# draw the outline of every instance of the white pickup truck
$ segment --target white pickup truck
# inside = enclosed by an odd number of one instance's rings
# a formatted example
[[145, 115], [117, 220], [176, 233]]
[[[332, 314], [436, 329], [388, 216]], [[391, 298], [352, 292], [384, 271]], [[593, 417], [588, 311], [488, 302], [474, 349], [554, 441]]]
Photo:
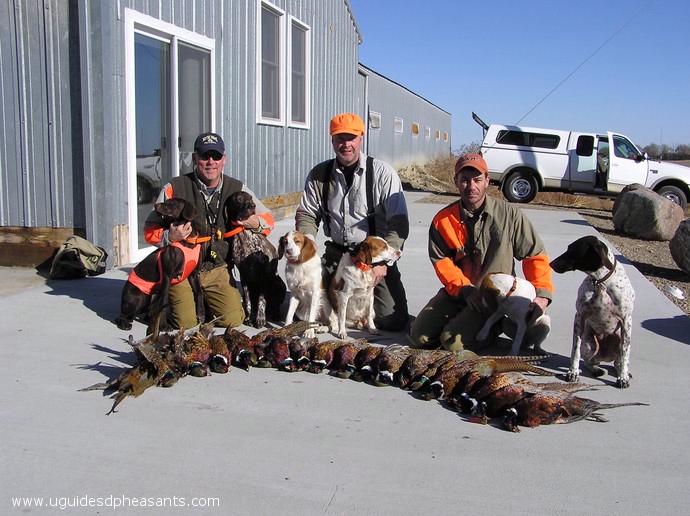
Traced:
[[575, 192], [606, 194], [617, 194], [628, 184], [641, 183], [680, 205], [684, 210], [690, 197], [690, 167], [650, 159], [635, 146], [630, 139], [620, 133], [588, 133], [493, 124], [488, 126], [473, 114], [475, 119], [486, 130], [481, 149], [488, 166], [491, 179], [500, 184], [504, 196], [511, 202], [526, 203], [532, 201], [539, 190], [555, 190]]

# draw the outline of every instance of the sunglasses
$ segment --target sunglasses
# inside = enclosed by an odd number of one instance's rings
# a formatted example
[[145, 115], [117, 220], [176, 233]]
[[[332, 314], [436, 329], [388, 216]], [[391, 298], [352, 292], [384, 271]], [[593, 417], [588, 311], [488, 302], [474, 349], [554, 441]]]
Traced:
[[212, 151], [208, 151], [200, 154], [199, 157], [202, 160], [208, 160], [212, 158], [215, 161], [219, 161], [223, 158], [223, 154], [217, 151], [213, 150]]

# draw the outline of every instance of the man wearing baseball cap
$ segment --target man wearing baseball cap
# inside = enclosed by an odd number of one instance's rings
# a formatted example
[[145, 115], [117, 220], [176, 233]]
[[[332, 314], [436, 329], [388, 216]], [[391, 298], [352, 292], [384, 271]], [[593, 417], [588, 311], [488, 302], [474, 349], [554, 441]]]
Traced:
[[[385, 239], [393, 247], [401, 251], [409, 232], [408, 213], [400, 179], [394, 168], [384, 161], [364, 155], [360, 150], [365, 129], [364, 122], [358, 115], [351, 113], [340, 113], [330, 120], [329, 130], [335, 157], [318, 164], [309, 172], [296, 216], [296, 229], [308, 235], [316, 235], [320, 220], [329, 239], [322, 259], [324, 284], [328, 285], [342, 255], [370, 235], [376, 235]], [[404, 328], [409, 318], [406, 296], [397, 265], [375, 265], [374, 270], [379, 282], [375, 288], [375, 324], [377, 328], [392, 331], [398, 331]]]
[[[489, 181], [489, 169], [481, 154], [471, 153], [460, 156], [455, 165], [455, 182], [461, 198], [440, 210], [432, 220], [429, 232], [429, 256], [435, 271], [443, 286], [435, 297], [431, 299], [418, 315], [410, 330], [410, 339], [414, 346], [424, 348], [442, 347], [454, 351], [465, 349], [477, 350], [486, 343], [476, 341], [475, 337], [490, 314], [480, 302], [476, 287], [487, 273], [497, 272], [515, 275], [514, 260], [522, 261], [523, 276], [535, 286], [537, 296], [533, 301], [534, 308], [544, 312], [550, 302], [553, 290], [549, 260], [542, 242], [530, 222], [520, 209], [501, 199], [487, 196]], [[545, 321], [543, 325], [528, 327], [526, 342], [539, 346], [549, 332], [548, 317]], [[514, 334], [514, 328], [508, 327], [506, 331]]]
[[[216, 325], [224, 327], [241, 325], [245, 317], [239, 292], [232, 284], [227, 262], [229, 245], [226, 240], [236, 227], [268, 235], [274, 226], [274, 218], [270, 212], [242, 182], [223, 173], [227, 158], [224, 141], [218, 133], [206, 132], [196, 137], [192, 158], [195, 170], [191, 173], [175, 177], [163, 187], [157, 201], [162, 202], [173, 197], [182, 198], [194, 206], [197, 214], [193, 225], [199, 235], [192, 235], [192, 223], [172, 225], [168, 228], [163, 227], [155, 210], [150, 214], [144, 226], [144, 237], [148, 243], [158, 246], [184, 240], [201, 246], [200, 280], [205, 301], [213, 317], [218, 317]], [[169, 295], [170, 307], [174, 323], [177, 327], [189, 328], [198, 324], [193, 292], [190, 283], [186, 280], [171, 287]], [[256, 207], [256, 214], [244, 220], [238, 221], [226, 220], [224, 208], [228, 197], [236, 191], [245, 191], [251, 194]]]

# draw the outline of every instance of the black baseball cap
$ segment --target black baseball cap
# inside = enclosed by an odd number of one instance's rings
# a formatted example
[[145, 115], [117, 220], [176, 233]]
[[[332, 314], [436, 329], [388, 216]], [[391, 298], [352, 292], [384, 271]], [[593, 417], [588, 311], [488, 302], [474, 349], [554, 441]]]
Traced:
[[201, 155], [210, 151], [216, 151], [225, 154], [225, 146], [222, 137], [216, 133], [211, 132], [207, 132], [199, 135], [195, 141], [194, 146], [194, 153]]

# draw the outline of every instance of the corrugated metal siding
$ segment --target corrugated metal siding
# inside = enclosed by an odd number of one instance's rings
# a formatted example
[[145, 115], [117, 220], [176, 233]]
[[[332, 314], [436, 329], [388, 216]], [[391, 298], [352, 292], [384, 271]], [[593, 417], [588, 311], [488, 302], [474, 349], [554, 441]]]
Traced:
[[124, 8], [128, 8], [216, 40], [216, 130], [224, 136], [230, 157], [226, 171], [243, 181], [261, 197], [301, 190], [308, 170], [316, 163], [332, 156], [327, 122], [334, 113], [358, 110], [357, 97], [358, 35], [345, 0], [277, 0], [272, 3], [311, 28], [311, 113], [309, 130], [256, 124], [255, 88], [256, 62], [256, 16], [259, 3], [253, 0], [126, 0], [110, 1], [88, 0], [5, 0], [0, 18], [0, 123], [4, 136], [0, 142], [0, 226], [84, 227], [88, 238], [112, 251], [114, 226], [127, 223], [127, 175], [124, 63]]
[[69, 42], [75, 28], [69, 25], [69, 10], [66, 2], [44, 0], [26, 1], [17, 0], [2, 2], [0, 21], [0, 125], [3, 134], [0, 145], [0, 226], [71, 227], [83, 213], [72, 203], [72, 137], [71, 60]]
[[[414, 163], [421, 164], [436, 156], [447, 156], [451, 149], [451, 115], [427, 100], [368, 68], [363, 67], [363, 71], [368, 74], [368, 98], [369, 110], [381, 113], [381, 129], [368, 129], [369, 154], [388, 161], [397, 168]], [[395, 116], [403, 119], [403, 133], [395, 133], [394, 127]], [[412, 135], [411, 128], [413, 122], [419, 123], [419, 136]], [[426, 127], [431, 127], [431, 137], [427, 140], [425, 136]], [[440, 131], [441, 138], [436, 141], [435, 134], [436, 130]], [[446, 131], [448, 135], [448, 141], [443, 140]]]

